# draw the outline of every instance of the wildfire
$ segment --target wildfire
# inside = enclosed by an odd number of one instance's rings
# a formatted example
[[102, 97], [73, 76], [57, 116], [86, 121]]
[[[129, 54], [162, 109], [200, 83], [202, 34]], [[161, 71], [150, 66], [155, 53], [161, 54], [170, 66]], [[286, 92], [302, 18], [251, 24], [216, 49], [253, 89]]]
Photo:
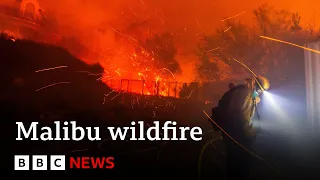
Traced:
[[[86, 46], [85, 48], [77, 47], [72, 47], [79, 45], [71, 42], [71, 46], [68, 41], [62, 39], [63, 34], [57, 35], [50, 31], [40, 28], [36, 30], [41, 34], [41, 38], [37, 37], [30, 37], [26, 35], [28, 39], [54, 44], [67, 48], [71, 52], [80, 59], [87, 63], [98, 62], [104, 69], [104, 74], [96, 74], [88, 72], [88, 75], [95, 75], [99, 76], [98, 80], [103, 82], [116, 91], [121, 92], [128, 92], [146, 95], [153, 95], [164, 96], [179, 97], [179, 91], [182, 86], [182, 83], [178, 83], [174, 73], [164, 66], [159, 66], [158, 60], [157, 58], [158, 54], [151, 50], [147, 50], [140, 46], [141, 37], [136, 39], [136, 38], [128, 33], [123, 32], [109, 25], [110, 30], [117, 36], [121, 37], [117, 45], [112, 48], [104, 46], [109, 44], [103, 42], [111, 41], [110, 37], [102, 37], [104, 34], [94, 34], [95, 37], [88, 35], [90, 40], [91, 45], [88, 45], [88, 37], [77, 37], [78, 43]], [[10, 35], [16, 38], [23, 39], [25, 38], [19, 31], [13, 32], [10, 31]], [[66, 66], [60, 66], [58, 67], [52, 67], [35, 71], [36, 72], [48, 71], [68, 67]], [[19, 22], [25, 20], [24, 17], [19, 17]], [[111, 51], [112, 56], [103, 56]], [[100, 42], [94, 42], [96, 37]], [[50, 87], [56, 85], [56, 84], [47, 86]], [[91, 51], [93, 52], [86, 52], [86, 50]], [[53, 38], [57, 36], [60, 38]], [[99, 48], [93, 48], [97, 46]]]
[[[173, 72], [166, 68], [159, 68], [155, 67], [153, 61], [155, 61], [151, 54], [143, 50], [138, 51], [140, 52], [127, 53], [123, 56], [123, 60], [129, 63], [124, 65], [124, 67], [120, 67], [115, 64], [108, 65], [104, 66], [105, 70], [103, 77], [99, 78], [110, 87], [118, 91], [123, 91], [142, 94], [145, 95], [154, 95], [167, 96], [178, 97], [178, 91], [181, 86], [176, 80], [176, 78]], [[119, 62], [122, 59], [118, 59]]]

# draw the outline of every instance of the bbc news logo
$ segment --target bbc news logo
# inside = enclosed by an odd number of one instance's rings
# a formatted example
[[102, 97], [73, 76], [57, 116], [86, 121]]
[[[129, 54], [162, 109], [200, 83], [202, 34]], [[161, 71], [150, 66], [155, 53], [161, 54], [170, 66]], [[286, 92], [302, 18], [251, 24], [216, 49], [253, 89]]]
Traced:
[[114, 164], [114, 157], [72, 157], [66, 158], [66, 156], [64, 155], [15, 155], [14, 158], [14, 170], [55, 170], [78, 169], [113, 169], [115, 165]]
[[[49, 163], [50, 168], [48, 168], [48, 156], [46, 155], [31, 155], [33, 156], [25, 155], [15, 155], [14, 158], [14, 170], [49, 170], [65, 170], [65, 156], [63, 155], [51, 155], [49, 159], [50, 159], [50, 165]], [[29, 167], [31, 166], [32, 168]]]

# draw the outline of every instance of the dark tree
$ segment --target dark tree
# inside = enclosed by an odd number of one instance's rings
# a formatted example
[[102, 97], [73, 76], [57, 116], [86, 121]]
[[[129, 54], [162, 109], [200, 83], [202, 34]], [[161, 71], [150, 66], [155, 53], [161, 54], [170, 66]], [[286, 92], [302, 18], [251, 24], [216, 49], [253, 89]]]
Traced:
[[[227, 76], [233, 74], [240, 78], [244, 78], [250, 74], [248, 70], [236, 62], [231, 59], [235, 58], [245, 64], [256, 73], [262, 75], [272, 75], [276, 79], [285, 79], [290, 76], [290, 71], [289, 65], [298, 64], [294, 58], [298, 57], [291, 54], [298, 50], [291, 46], [261, 38], [260, 36], [266, 36], [302, 45], [319, 38], [314, 28], [303, 29], [300, 25], [301, 16], [297, 13], [293, 13], [283, 10], [279, 10], [267, 5], [263, 5], [252, 12], [255, 19], [254, 25], [247, 25], [233, 19], [226, 22], [224, 27], [219, 29], [213, 34], [209, 36], [205, 36], [199, 46], [199, 54], [200, 64], [197, 69], [198, 73], [198, 81], [208, 81], [226, 79], [221, 77], [221, 73], [226, 71], [221, 69], [223, 64], [229, 65], [232, 69], [229, 74], [224, 74]], [[218, 63], [220, 59], [222, 62]]]
[[180, 98], [189, 99], [197, 100], [198, 99], [199, 91], [199, 83], [195, 82], [193, 82], [189, 84], [185, 83], [183, 85], [180, 90], [179, 95]]
[[165, 68], [169, 69], [172, 73], [180, 73], [181, 69], [179, 64], [175, 58], [177, 51], [176, 47], [175, 47], [172, 35], [168, 33], [166, 33], [159, 35], [155, 35], [154, 37], [147, 39], [143, 44], [142, 42], [142, 46], [153, 58], [153, 65], [158, 68]]
[[294, 32], [302, 30], [302, 27], [300, 26], [301, 16], [300, 17], [299, 13], [293, 13], [292, 16], [292, 23], [291, 30]]

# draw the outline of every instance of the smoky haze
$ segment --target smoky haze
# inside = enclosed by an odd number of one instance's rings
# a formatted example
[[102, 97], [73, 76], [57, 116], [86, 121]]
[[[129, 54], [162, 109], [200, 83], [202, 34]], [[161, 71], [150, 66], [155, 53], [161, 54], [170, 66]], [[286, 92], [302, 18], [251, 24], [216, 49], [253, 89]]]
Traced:
[[[193, 68], [197, 58], [194, 53], [201, 36], [201, 35], [214, 33], [216, 28], [224, 25], [222, 19], [240, 14], [236, 18], [242, 22], [248, 24], [252, 23], [252, 11], [260, 5], [266, 3], [277, 8], [282, 8], [294, 12], [299, 12], [303, 17], [302, 23], [306, 25], [312, 23], [319, 24], [319, 19], [314, 18], [320, 15], [320, 3], [313, 0], [297, 0], [293, 2], [286, 0], [278, 1], [274, 0], [264, 1], [259, 0], [257, 1], [250, 0], [242, 1], [230, 0], [222, 1], [200, 0], [117, 0], [97, 0], [93, 1], [87, 0], [38, 0], [41, 7], [46, 11], [48, 15], [54, 17], [57, 21], [59, 34], [66, 36], [73, 36], [85, 41], [88, 46], [95, 51], [106, 54], [117, 55], [116, 50], [124, 45], [119, 43], [117, 36], [121, 35], [118, 31], [125, 32], [132, 37], [140, 39], [144, 39], [156, 34], [167, 32], [173, 35], [178, 52], [176, 57], [182, 69], [183, 74], [179, 80], [190, 81], [194, 78]], [[6, 0], [2, 3], [12, 4], [18, 2], [15, 0]], [[105, 60], [97, 60], [103, 64]]]
[[196, 41], [201, 33], [211, 33], [219, 26], [223, 25], [222, 19], [244, 12], [238, 19], [245, 23], [250, 23], [252, 16], [252, 11], [260, 5], [266, 3], [278, 8], [283, 8], [290, 11], [301, 13], [305, 22], [315, 21], [316, 23], [320, 22], [314, 18], [319, 16], [320, 3], [313, 0], [304, 1], [300, 0], [293, 2], [286, 0], [256, 1], [248, 0], [239, 2], [234, 0], [221, 1], [201, 0], [197, 1], [191, 0], [186, 0], [182, 1], [178, 0], [119, 0], [115, 1], [109, 0], [98, 0], [94, 1], [84, 0], [53, 1], [47, 0], [39, 0], [40, 5], [46, 10], [54, 12], [60, 24], [69, 25], [82, 30], [91, 32], [97, 30], [99, 26], [103, 28], [107, 23], [115, 26], [116, 28], [123, 29], [135, 22], [142, 21], [149, 21], [148, 28], [150, 32], [161, 32], [165, 31], [181, 36], [176, 40], [180, 40], [184, 46], [191, 48], [195, 46]]

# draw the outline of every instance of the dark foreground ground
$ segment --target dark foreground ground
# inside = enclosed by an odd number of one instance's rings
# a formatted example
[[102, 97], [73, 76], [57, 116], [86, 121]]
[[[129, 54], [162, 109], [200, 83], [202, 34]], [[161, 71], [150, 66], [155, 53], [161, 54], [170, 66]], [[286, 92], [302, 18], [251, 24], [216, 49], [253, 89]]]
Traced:
[[[145, 177], [148, 178], [153, 176], [158, 177], [163, 176], [169, 179], [175, 175], [181, 178], [188, 179], [224, 179], [225, 167], [225, 163], [224, 146], [219, 138], [220, 132], [208, 131], [201, 142], [188, 141], [184, 142], [178, 141], [156, 142], [149, 142], [145, 141], [141, 142], [133, 141], [113, 141], [105, 139], [103, 142], [94, 143], [84, 142], [38, 142], [38, 143], [27, 141], [20, 143], [12, 141], [13, 145], [6, 145], [14, 148], [11, 154], [63, 154], [71, 156], [83, 156], [87, 155], [98, 156], [116, 156], [115, 166], [117, 167], [113, 170], [98, 171], [88, 170], [87, 173], [96, 176], [104, 175], [113, 176], [117, 179], [132, 179]], [[302, 131], [299, 135], [288, 134], [270, 130], [260, 134], [254, 147], [256, 153], [265, 159], [271, 164], [275, 166], [277, 173], [261, 161], [253, 157], [252, 176], [258, 179], [264, 180], [271, 179], [286, 179], [290, 180], [309, 179], [318, 179], [320, 176], [319, 171], [320, 169], [319, 140]], [[211, 139], [211, 143], [204, 150], [203, 148]], [[10, 160], [7, 162], [12, 164], [12, 157], [7, 156]], [[24, 175], [16, 170], [15, 175]], [[12, 170], [12, 165], [9, 170]], [[74, 172], [68, 171], [72, 174]]]
[[[199, 107], [197, 117], [191, 126], [200, 125], [204, 131], [203, 140], [198, 142], [192, 141], [168, 141], [164, 142], [132, 141], [111, 141], [106, 133], [103, 134], [103, 141], [93, 143], [84, 141], [78, 142], [38, 142], [24, 141], [20, 142], [14, 141], [16, 134], [16, 127], [9, 128], [8, 123], [3, 123], [2, 128], [2, 133], [6, 132], [6, 137], [11, 134], [10, 140], [6, 140], [2, 147], [13, 149], [8, 153], [12, 156], [6, 156], [9, 158], [8, 163], [12, 165], [9, 170], [13, 169], [13, 154], [63, 154], [71, 156], [83, 156], [87, 155], [98, 156], [116, 156], [115, 170], [97, 171], [88, 171], [88, 173], [95, 176], [108, 174], [116, 177], [116, 179], [132, 179], [145, 177], [149, 178], [153, 176], [157, 177], [164, 176], [169, 179], [175, 175], [181, 178], [188, 179], [224, 179], [225, 167], [225, 162], [224, 147], [220, 137], [220, 132], [213, 131]], [[319, 136], [314, 135], [302, 126], [296, 129], [291, 129], [283, 127], [274, 128], [270, 127], [261, 130], [254, 147], [256, 153], [265, 159], [276, 168], [276, 172], [263, 162], [253, 157], [252, 160], [252, 176], [258, 179], [264, 180], [271, 179], [286, 179], [290, 180], [309, 179], [316, 179], [320, 178], [320, 145]], [[111, 124], [99, 124], [102, 129]], [[15, 175], [22, 175], [25, 173], [14, 171]], [[97, 122], [93, 124], [85, 123], [89, 126], [97, 126]], [[9, 117], [10, 121], [17, 121]], [[188, 124], [182, 124], [183, 127]], [[205, 149], [202, 148], [207, 145]]]
[[[0, 42], [1, 76], [0, 102], [1, 118], [1, 136], [3, 140], [1, 145], [3, 159], [2, 164], [5, 175], [13, 175], [22, 178], [26, 178], [27, 172], [13, 171], [13, 154], [64, 154], [70, 156], [92, 155], [97, 156], [116, 156], [115, 169], [108, 171], [88, 171], [92, 178], [97, 178], [101, 175], [102, 179], [127, 179], [158, 178], [162, 176], [166, 179], [173, 179], [174, 174], [180, 179], [223, 179], [225, 172], [225, 162], [224, 147], [220, 137], [220, 132], [212, 131], [212, 126], [202, 111], [210, 112], [211, 106], [194, 100], [189, 100], [153, 97], [146, 97], [137, 95], [112, 93], [106, 99], [104, 94], [108, 94], [112, 91], [103, 84], [97, 82], [96, 78], [76, 71], [102, 72], [102, 68], [89, 66], [76, 59], [60, 48], [45, 46], [26, 41], [13, 41], [2, 37]], [[66, 141], [54, 142], [15, 141], [17, 134], [17, 127], [14, 122], [25, 122], [38, 121], [44, 125], [51, 125], [54, 120], [65, 121], [76, 120], [78, 125], [85, 126], [100, 126], [101, 130], [109, 126], [126, 126], [132, 121], [142, 120], [151, 125], [154, 120], [162, 121], [171, 120], [177, 121], [180, 126], [201, 126], [204, 133], [202, 141], [172, 141], [166, 142], [110, 141], [107, 134], [103, 134], [104, 141], [94, 143], [85, 141], [77, 142]], [[255, 179], [267, 180], [272, 179], [290, 180], [311, 179], [320, 179], [319, 136], [312, 134], [305, 123], [297, 123], [293, 120], [289, 129], [287, 125], [280, 125], [274, 123], [270, 126], [261, 126], [262, 130], [257, 139], [255, 146], [256, 153], [275, 166], [277, 173], [258, 159], [253, 158], [252, 175]], [[37, 74], [35, 70], [67, 64], [69, 68]], [[36, 90], [49, 84], [61, 81], [72, 83], [58, 86], [39, 91]], [[32, 173], [33, 177], [49, 178], [48, 174], [36, 174]], [[60, 178], [67, 178], [65, 171]], [[78, 172], [71, 175], [83, 175]]]

